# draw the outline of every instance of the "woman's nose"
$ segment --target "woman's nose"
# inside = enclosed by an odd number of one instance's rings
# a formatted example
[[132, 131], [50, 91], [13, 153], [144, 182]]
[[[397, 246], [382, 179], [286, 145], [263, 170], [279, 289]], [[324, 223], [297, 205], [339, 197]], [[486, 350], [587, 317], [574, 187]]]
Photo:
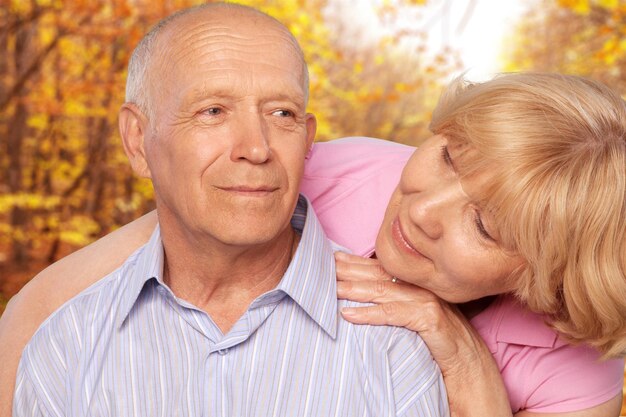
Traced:
[[416, 192], [410, 200], [409, 215], [410, 220], [426, 234], [430, 239], [437, 239], [441, 237], [446, 229], [446, 225], [453, 220], [453, 215], [462, 215], [462, 210], [457, 210], [461, 204], [463, 193], [458, 183], [456, 184], [451, 184], [441, 185], [431, 190]]

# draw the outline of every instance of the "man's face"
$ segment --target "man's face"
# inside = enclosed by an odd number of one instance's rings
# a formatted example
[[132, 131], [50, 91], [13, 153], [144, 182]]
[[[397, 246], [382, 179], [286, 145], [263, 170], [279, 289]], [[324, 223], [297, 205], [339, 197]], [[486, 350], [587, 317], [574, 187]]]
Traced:
[[284, 30], [272, 22], [249, 16], [221, 16], [218, 24], [214, 17], [199, 14], [187, 16], [165, 33], [158, 43], [163, 55], [152, 69], [150, 98], [154, 109], [154, 118], [146, 129], [144, 143], [149, 175], [153, 180], [160, 220], [176, 223], [187, 233], [227, 245], [244, 246], [263, 244], [275, 238], [288, 227], [296, 202], [306, 154], [315, 134], [315, 118], [305, 112], [305, 94], [302, 63], [293, 42]]

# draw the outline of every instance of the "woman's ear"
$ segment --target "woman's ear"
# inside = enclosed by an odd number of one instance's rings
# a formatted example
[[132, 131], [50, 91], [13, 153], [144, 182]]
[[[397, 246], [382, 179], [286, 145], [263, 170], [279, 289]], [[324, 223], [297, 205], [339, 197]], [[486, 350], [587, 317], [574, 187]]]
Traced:
[[129, 103], [124, 103], [121, 108], [119, 114], [119, 128], [122, 141], [125, 152], [135, 173], [141, 177], [147, 178], [151, 178], [151, 173], [146, 158], [144, 144], [145, 137], [147, 133], [149, 122], [147, 118], [139, 108], [135, 104]]

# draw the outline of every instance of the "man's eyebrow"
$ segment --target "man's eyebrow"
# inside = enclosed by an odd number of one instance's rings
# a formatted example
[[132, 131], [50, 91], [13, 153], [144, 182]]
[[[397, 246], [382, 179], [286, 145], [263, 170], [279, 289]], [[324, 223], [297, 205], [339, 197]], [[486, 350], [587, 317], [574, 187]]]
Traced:
[[216, 89], [206, 88], [204, 89], [196, 89], [189, 93], [184, 99], [184, 103], [190, 104], [209, 98], [232, 98], [232, 93], [225, 89]]
[[[227, 89], [217, 88], [207, 88], [205, 89], [196, 89], [189, 93], [182, 101], [186, 104], [192, 104], [210, 98], [219, 98], [230, 99], [235, 97], [231, 91]], [[305, 97], [304, 93], [295, 90], [292, 92], [283, 92], [276, 94], [268, 93], [266, 97], [261, 100], [264, 102], [272, 102], [276, 101], [283, 102], [291, 102], [300, 105], [304, 105]]]

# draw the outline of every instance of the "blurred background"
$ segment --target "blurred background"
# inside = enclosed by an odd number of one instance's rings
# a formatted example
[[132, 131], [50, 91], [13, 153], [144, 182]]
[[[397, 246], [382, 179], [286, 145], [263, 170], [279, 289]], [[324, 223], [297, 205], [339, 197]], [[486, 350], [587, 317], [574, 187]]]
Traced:
[[[0, 315], [11, 296], [43, 267], [153, 208], [152, 185], [133, 176], [122, 149], [117, 130], [117, 112], [123, 101], [127, 61], [136, 43], [155, 22], [176, 10], [205, 1], [179, 0], [0, 0]], [[416, 145], [428, 136], [430, 114], [444, 85], [459, 74], [478, 81], [500, 71], [543, 70], [585, 75], [603, 82], [626, 96], [626, 0], [246, 0], [240, 2], [262, 9], [285, 23], [300, 41], [311, 71], [311, 98], [309, 110], [318, 116], [318, 141], [353, 135], [371, 136]]]

